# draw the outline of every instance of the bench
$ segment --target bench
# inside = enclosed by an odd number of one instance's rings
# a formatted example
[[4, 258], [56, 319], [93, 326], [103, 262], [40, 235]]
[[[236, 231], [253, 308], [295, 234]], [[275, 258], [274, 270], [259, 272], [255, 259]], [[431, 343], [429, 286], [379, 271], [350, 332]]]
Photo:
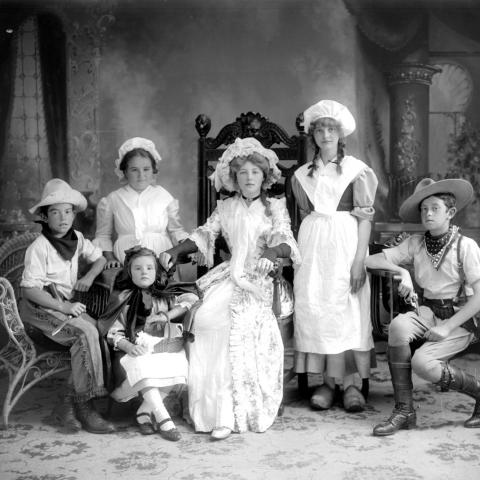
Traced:
[[[23, 323], [18, 312], [17, 301], [20, 297], [20, 282], [23, 269], [25, 252], [27, 248], [39, 234], [28, 232], [6, 241], [0, 248], [0, 328], [6, 337], [6, 344], [0, 347], [0, 376], [6, 371], [8, 375], [8, 388], [3, 402], [2, 411], [3, 428], [8, 428], [8, 421], [10, 413], [23, 394], [44, 379], [56, 374], [70, 369], [70, 359], [69, 348], [58, 344], [50, 340], [42, 334], [40, 330], [28, 324]], [[87, 311], [92, 317], [97, 318], [106, 306], [110, 292], [111, 280], [115, 272], [99, 275], [91, 289], [80, 297], [79, 301], [87, 305]]]

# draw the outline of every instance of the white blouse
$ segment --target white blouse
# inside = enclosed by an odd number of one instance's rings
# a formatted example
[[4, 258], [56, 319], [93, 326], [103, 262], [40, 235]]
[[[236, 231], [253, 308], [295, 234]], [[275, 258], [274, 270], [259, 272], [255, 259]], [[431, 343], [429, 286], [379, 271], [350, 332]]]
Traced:
[[[142, 245], [151, 249], [158, 254], [188, 237], [187, 233], [184, 229], [180, 219], [178, 202], [167, 190], [160, 186], [150, 186], [140, 193], [126, 185], [101, 199], [97, 208], [97, 228], [94, 243], [104, 251], [113, 251], [116, 257], [123, 263], [126, 250], [136, 245]], [[115, 243], [111, 240], [116, 233], [117, 238]]]

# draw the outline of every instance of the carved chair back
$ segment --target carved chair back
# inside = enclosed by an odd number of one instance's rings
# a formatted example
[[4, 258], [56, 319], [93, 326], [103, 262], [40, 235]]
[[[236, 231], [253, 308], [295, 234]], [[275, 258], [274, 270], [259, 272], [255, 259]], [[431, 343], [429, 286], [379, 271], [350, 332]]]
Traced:
[[[198, 144], [198, 207], [197, 214], [198, 224], [202, 225], [214, 210], [218, 199], [229, 195], [228, 192], [216, 192], [208, 177], [213, 173], [218, 160], [228, 146], [238, 138], [254, 137], [265, 147], [274, 150], [280, 160], [278, 166], [282, 173], [282, 180], [270, 188], [270, 194], [276, 196], [285, 195], [286, 201], [292, 224], [292, 229], [296, 238], [300, 224], [300, 218], [297, 205], [291, 189], [291, 178], [295, 170], [306, 161], [306, 137], [303, 127], [303, 114], [299, 115], [296, 120], [297, 135], [289, 135], [284, 128], [273, 122], [259, 113], [243, 113], [232, 122], [222, 127], [215, 137], [208, 137], [211, 127], [211, 119], [202, 113], [195, 119], [195, 127], [199, 135]], [[204, 273], [205, 269], [199, 268], [199, 274]]]

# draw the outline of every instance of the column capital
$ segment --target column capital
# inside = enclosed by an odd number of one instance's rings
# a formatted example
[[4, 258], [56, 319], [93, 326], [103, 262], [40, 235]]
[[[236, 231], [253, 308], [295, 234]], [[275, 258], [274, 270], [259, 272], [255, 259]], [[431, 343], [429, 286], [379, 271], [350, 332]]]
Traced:
[[385, 73], [387, 80], [389, 86], [397, 84], [420, 84], [429, 86], [432, 82], [432, 78], [434, 74], [441, 72], [441, 68], [419, 63], [402, 63], [393, 65], [389, 71]]

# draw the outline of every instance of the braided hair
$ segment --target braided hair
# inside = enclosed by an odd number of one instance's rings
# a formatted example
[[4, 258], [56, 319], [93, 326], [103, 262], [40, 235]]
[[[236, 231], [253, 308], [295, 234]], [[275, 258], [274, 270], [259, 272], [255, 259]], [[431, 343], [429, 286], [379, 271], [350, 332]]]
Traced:
[[324, 117], [310, 124], [308, 133], [308, 137], [314, 149], [314, 154], [308, 175], [308, 176], [312, 177], [314, 172], [318, 169], [318, 161], [321, 160], [321, 152], [320, 148], [316, 143], [314, 139], [314, 130], [319, 126], [332, 127], [336, 128], [340, 135], [340, 137], [337, 146], [337, 154], [336, 159], [332, 163], [336, 163], [336, 168], [337, 174], [342, 175], [342, 161], [345, 156], [346, 146], [345, 138], [338, 122], [333, 119]]

